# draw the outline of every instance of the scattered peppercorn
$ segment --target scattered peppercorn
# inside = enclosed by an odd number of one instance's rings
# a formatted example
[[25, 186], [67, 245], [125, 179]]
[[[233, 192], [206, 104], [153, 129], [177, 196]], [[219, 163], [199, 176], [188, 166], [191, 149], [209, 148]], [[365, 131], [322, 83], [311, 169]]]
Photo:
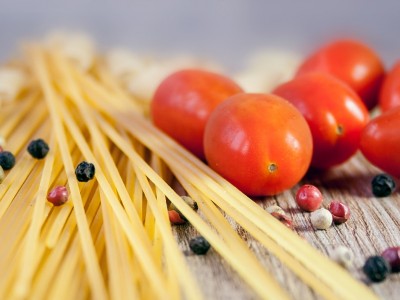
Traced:
[[400, 272], [400, 248], [399, 246], [397, 247], [391, 247], [382, 252], [381, 256], [388, 262], [391, 267], [391, 272], [396, 273]]
[[350, 249], [345, 246], [340, 245], [340, 246], [335, 247], [331, 253], [331, 258], [338, 263], [347, 269], [351, 267], [353, 263], [354, 256]]
[[210, 245], [208, 241], [203, 237], [201, 236], [199, 236], [194, 238], [189, 241], [189, 246], [192, 251], [196, 254], [199, 255], [203, 255], [207, 253], [210, 247]]
[[290, 229], [294, 229], [293, 228], [292, 220], [289, 217], [284, 214], [282, 214], [278, 212], [272, 212], [271, 215], [275, 217], [277, 219], [283, 224]]
[[388, 275], [390, 272], [390, 266], [388, 262], [381, 256], [370, 256], [366, 261], [363, 267], [363, 271], [369, 279], [373, 282], [380, 282], [384, 280]]
[[15, 164], [15, 158], [13, 154], [11, 152], [7, 151], [2, 151], [4, 152], [0, 152], [0, 165], [3, 169], [4, 170], [8, 170], [12, 168]]
[[47, 155], [49, 151], [49, 147], [47, 143], [43, 140], [41, 139], [37, 139], [31, 141], [27, 148], [27, 150], [31, 155], [33, 157], [37, 159], [42, 159]]
[[95, 166], [91, 163], [87, 163], [89, 162], [81, 161], [83, 162], [79, 163], [75, 170], [76, 177], [78, 181], [83, 182], [88, 182], [88, 181], [93, 179], [95, 174]]
[[275, 212], [280, 214], [285, 215], [285, 211], [279, 206], [277, 205], [273, 205], [268, 207], [267, 206], [266, 211], [271, 214]]
[[[186, 218], [180, 211], [173, 203], [171, 203], [169, 208], [170, 210], [175, 212], [178, 213], [181, 220], [178, 220], [175, 217], [174, 213], [171, 214], [173, 218], [174, 221], [171, 221], [171, 217], [170, 215], [170, 220], [173, 225], [176, 219], [178, 221], [179, 222], [174, 224], [183, 224], [188, 221]], [[194, 211], [197, 211], [198, 209], [197, 201], [196, 203], [191, 197], [187, 196], [181, 196], [182, 200], [184, 200], [186, 204], [190, 206]], [[181, 221], [182, 220], [185, 222], [181, 223]]]
[[57, 186], [49, 192], [47, 196], [47, 200], [53, 204], [53, 205], [58, 206], [63, 205], [67, 200], [68, 202], [68, 191], [66, 187], [64, 186]]
[[182, 218], [180, 213], [179, 213], [175, 210], [169, 210], [168, 213], [169, 219], [171, 224], [175, 225], [179, 225], [186, 224], [187, 222], [186, 218]]
[[312, 185], [308, 184], [301, 186], [300, 188], [297, 192], [295, 198], [296, 202], [301, 209], [305, 211], [311, 212], [317, 210], [321, 205], [323, 201], [323, 198], [321, 193], [319, 189], [316, 187]]
[[379, 174], [374, 177], [371, 183], [372, 187], [372, 190], [373, 194], [377, 197], [384, 197], [388, 196], [392, 194], [396, 187], [395, 181], [393, 179], [390, 175], [386, 174]]
[[311, 213], [310, 219], [312, 224], [315, 229], [320, 229], [324, 230], [329, 228], [331, 226], [333, 218], [331, 213], [326, 209], [325, 208], [321, 208]]
[[339, 201], [333, 201], [329, 204], [329, 208], [328, 208], [331, 213], [333, 218], [333, 222], [338, 225], [343, 223], [347, 221], [350, 217], [350, 210], [347, 205]]
[[193, 200], [190, 196], [181, 196], [181, 197], [185, 202], [187, 204], [195, 211], [199, 210], [198, 209], [198, 205], [197, 202]]
[[5, 174], [3, 169], [0, 165], [0, 183], [4, 180], [5, 176]]

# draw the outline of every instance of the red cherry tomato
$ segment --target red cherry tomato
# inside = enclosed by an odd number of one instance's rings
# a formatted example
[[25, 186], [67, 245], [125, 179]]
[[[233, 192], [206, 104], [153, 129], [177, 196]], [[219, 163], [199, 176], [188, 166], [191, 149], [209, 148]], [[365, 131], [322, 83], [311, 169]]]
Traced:
[[370, 162], [384, 171], [400, 179], [400, 136], [399, 132], [400, 126], [400, 107], [396, 107], [371, 120], [369, 124], [364, 129], [361, 137], [360, 148], [363, 154]]
[[298, 76], [310, 72], [316, 71], [328, 73], [340, 79], [352, 87], [361, 98], [368, 109], [374, 108], [378, 101], [378, 94], [384, 75], [384, 67], [378, 55], [371, 49], [367, 46], [359, 42], [352, 40], [338, 40], [323, 47], [307, 58], [298, 70]]
[[294, 79], [277, 87], [273, 93], [286, 99], [296, 106], [301, 112], [309, 124], [312, 133], [314, 146], [312, 162], [311, 165], [318, 168], [328, 168], [341, 163], [345, 161], [353, 155], [358, 149], [361, 132], [367, 123], [369, 117], [368, 112], [359, 97], [355, 94], [353, 90], [343, 83], [330, 75], [322, 73], [310, 73]]
[[388, 73], [384, 80], [382, 87], [380, 91], [379, 100], [379, 105], [382, 111], [386, 111], [394, 107], [400, 106], [400, 60], [395, 65], [393, 69]]
[[182, 70], [172, 74], [163, 81], [157, 89], [153, 98], [151, 105], [151, 114], [154, 124], [180, 143], [190, 151], [204, 160], [203, 141], [204, 127], [210, 114], [218, 104], [230, 96], [242, 92], [242, 89], [234, 82], [228, 78], [218, 74], [206, 71], [193, 69], [191, 70]]
[[301, 114], [293, 105], [277, 96], [262, 94], [247, 94], [243, 93], [231, 97], [219, 105], [211, 114], [206, 126], [204, 139], [205, 155], [210, 166], [239, 189], [246, 194], [256, 196], [277, 194], [295, 185], [304, 175], [310, 164], [312, 152], [312, 139], [309, 127]]

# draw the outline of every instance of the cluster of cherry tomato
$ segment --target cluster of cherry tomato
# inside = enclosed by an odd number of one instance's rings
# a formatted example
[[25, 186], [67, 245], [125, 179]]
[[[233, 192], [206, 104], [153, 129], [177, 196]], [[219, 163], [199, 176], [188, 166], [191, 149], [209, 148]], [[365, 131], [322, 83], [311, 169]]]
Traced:
[[[300, 181], [310, 167], [327, 169], [345, 162], [359, 149], [371, 163], [394, 176], [400, 177], [400, 136], [397, 132], [400, 127], [400, 62], [386, 75], [381, 59], [375, 52], [362, 43], [351, 40], [338, 40], [321, 48], [306, 59], [300, 67], [294, 79], [279, 86], [270, 94], [256, 94], [246, 93], [234, 82], [225, 76], [201, 70], [182, 70], [167, 77], [156, 90], [151, 106], [151, 116], [155, 125], [172, 137], [245, 193], [252, 196], [273, 195], [292, 187]], [[369, 111], [378, 105], [383, 113], [371, 120]]]

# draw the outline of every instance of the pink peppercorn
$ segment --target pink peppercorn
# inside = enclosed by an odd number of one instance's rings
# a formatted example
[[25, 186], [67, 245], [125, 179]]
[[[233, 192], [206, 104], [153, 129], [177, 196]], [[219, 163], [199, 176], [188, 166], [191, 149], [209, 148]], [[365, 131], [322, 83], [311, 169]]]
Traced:
[[271, 215], [275, 217], [277, 219], [283, 224], [290, 229], [294, 229], [293, 228], [292, 220], [290, 218], [285, 215], [278, 212], [272, 212]]
[[47, 196], [47, 200], [53, 204], [54, 206], [58, 206], [62, 205], [68, 200], [68, 196], [69, 196], [67, 188], [64, 186], [57, 186], [50, 191]]
[[183, 219], [179, 213], [175, 210], [169, 210], [168, 212], [170, 223], [174, 225], [179, 225], [186, 224], [187, 221]]
[[400, 272], [400, 247], [391, 247], [382, 252], [381, 256], [390, 264], [391, 268], [391, 272], [396, 273]]
[[295, 199], [297, 204], [302, 210], [310, 212], [317, 210], [321, 206], [323, 199], [322, 195], [318, 188], [312, 185], [311, 185], [305, 184], [307, 185], [304, 185], [297, 191]]
[[331, 213], [333, 218], [333, 222], [336, 224], [341, 224], [347, 221], [350, 217], [350, 210], [347, 205], [339, 201], [333, 201], [329, 204], [329, 208], [328, 208]]

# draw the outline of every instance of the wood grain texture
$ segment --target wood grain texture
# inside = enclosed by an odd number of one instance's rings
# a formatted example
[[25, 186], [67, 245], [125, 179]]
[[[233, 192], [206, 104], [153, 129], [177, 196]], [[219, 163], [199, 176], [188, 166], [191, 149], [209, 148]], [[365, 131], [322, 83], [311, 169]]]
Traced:
[[[342, 165], [326, 172], [310, 171], [299, 185], [279, 195], [255, 200], [263, 208], [276, 204], [282, 207], [287, 215], [291, 217], [297, 234], [305, 239], [323, 254], [329, 256], [334, 247], [341, 245], [349, 247], [354, 255], [354, 264], [349, 270], [353, 277], [365, 283], [382, 299], [398, 299], [400, 288], [400, 274], [391, 274], [383, 283], [369, 283], [361, 269], [368, 256], [379, 254], [388, 247], [395, 246], [400, 246], [400, 196], [397, 191], [389, 197], [381, 198], [374, 197], [371, 191], [371, 181], [374, 176], [382, 172], [369, 164], [361, 155], [357, 154], [354, 158]], [[205, 256], [197, 256], [192, 254], [188, 246], [188, 241], [199, 233], [190, 225], [174, 226], [176, 238], [185, 254], [190, 267], [196, 276], [207, 299], [259, 299], [215, 251], [211, 249]], [[302, 212], [297, 206], [294, 199], [296, 192], [300, 185], [305, 183], [314, 184], [320, 189], [324, 197], [323, 206], [327, 207], [331, 200], [339, 200], [347, 204], [351, 210], [351, 217], [348, 222], [340, 225], [334, 225], [327, 230], [314, 230], [311, 225], [310, 218], [310, 213]], [[255, 254], [263, 266], [272, 273], [277, 280], [289, 293], [295, 299], [317, 299], [321, 298], [303, 283], [283, 264], [269, 253], [267, 249], [251, 237], [246, 231], [227, 216], [229, 221]]]

